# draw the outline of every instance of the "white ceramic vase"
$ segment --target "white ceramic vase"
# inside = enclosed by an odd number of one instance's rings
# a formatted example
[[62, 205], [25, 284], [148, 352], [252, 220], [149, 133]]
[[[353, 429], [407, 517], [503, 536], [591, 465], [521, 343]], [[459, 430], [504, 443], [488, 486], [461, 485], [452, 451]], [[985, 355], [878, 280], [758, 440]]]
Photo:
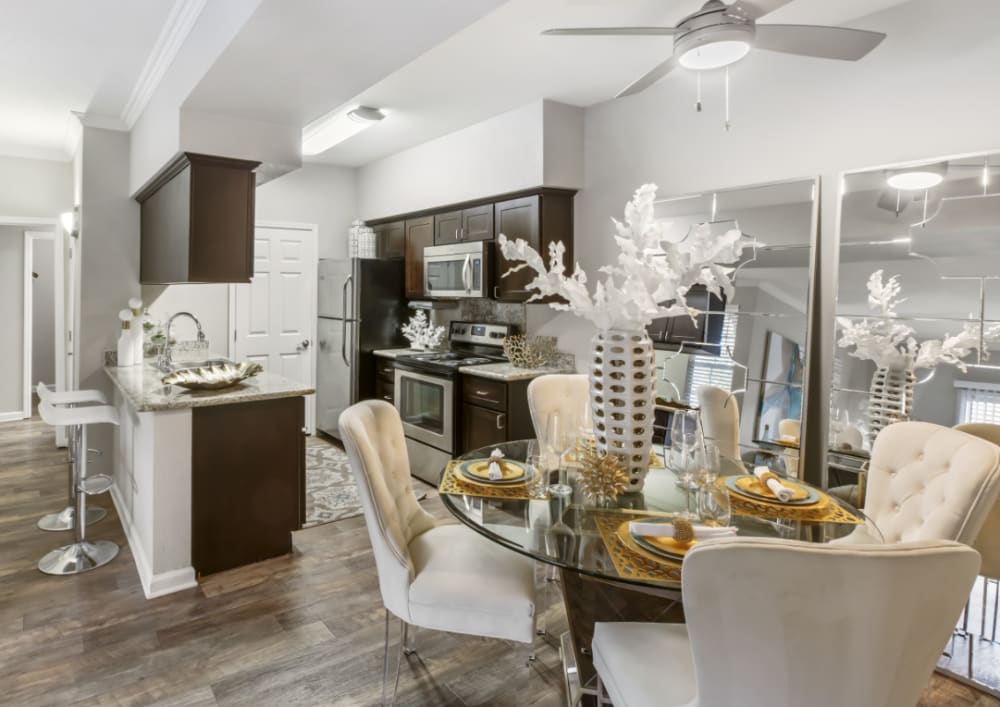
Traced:
[[868, 431], [869, 441], [872, 445], [879, 432], [891, 424], [909, 419], [912, 407], [915, 376], [913, 369], [906, 367], [881, 367], [876, 370], [871, 381], [868, 405]]
[[641, 491], [648, 472], [654, 425], [655, 410], [654, 353], [652, 342], [644, 330], [628, 331], [610, 329], [598, 331], [593, 338], [590, 365], [590, 393], [595, 437], [599, 448], [622, 458], [630, 478], [630, 491]]

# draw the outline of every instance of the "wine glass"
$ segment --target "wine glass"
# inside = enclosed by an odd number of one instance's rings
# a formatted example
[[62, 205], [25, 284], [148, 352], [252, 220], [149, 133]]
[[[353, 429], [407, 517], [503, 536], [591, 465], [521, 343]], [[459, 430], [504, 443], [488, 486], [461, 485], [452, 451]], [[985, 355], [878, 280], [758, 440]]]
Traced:
[[690, 501], [691, 491], [697, 488], [695, 478], [700, 466], [698, 454], [701, 440], [700, 427], [696, 411], [686, 411], [678, 410], [673, 413], [671, 424], [670, 465], [677, 477], [679, 486], [685, 490], [686, 497], [685, 509], [681, 517], [690, 519], [695, 516], [690, 510]]
[[713, 483], [704, 485], [699, 489], [697, 498], [698, 516], [706, 525], [724, 527], [730, 525], [731, 515], [731, 505], [728, 491], [722, 484]]
[[563, 457], [571, 449], [576, 438], [576, 428], [575, 421], [571, 420], [563, 413], [555, 411], [549, 415], [546, 425], [546, 445], [549, 452], [557, 457], [558, 482], [549, 487], [549, 494], [556, 496], [567, 496], [572, 494], [572, 487], [567, 483], [565, 467]]

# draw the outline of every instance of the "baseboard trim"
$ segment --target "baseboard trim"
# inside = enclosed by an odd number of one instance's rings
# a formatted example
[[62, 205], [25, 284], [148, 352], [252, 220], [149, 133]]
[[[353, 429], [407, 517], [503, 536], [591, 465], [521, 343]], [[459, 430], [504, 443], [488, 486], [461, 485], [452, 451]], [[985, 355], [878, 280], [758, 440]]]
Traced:
[[20, 411], [4, 412], [0, 413], [0, 422], [19, 421], [25, 419], [31, 415], [25, 415], [23, 411], [19, 410]]
[[152, 573], [148, 559], [144, 553], [135, 528], [116, 482], [111, 488], [111, 496], [134, 559], [134, 563], [146, 598], [151, 599], [198, 586], [193, 567], [182, 568], [158, 574]]

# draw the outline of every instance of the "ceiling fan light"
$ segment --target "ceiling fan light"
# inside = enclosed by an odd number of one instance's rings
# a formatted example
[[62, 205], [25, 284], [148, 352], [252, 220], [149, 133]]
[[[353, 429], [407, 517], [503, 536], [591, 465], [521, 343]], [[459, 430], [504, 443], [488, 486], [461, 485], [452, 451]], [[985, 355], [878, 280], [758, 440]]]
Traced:
[[725, 40], [721, 41], [700, 44], [679, 55], [678, 62], [684, 68], [698, 71], [722, 68], [735, 63], [743, 58], [749, 53], [751, 46], [749, 42], [738, 40]]
[[898, 190], [905, 191], [926, 190], [937, 186], [943, 181], [944, 175], [940, 172], [919, 168], [899, 172], [892, 174], [887, 178], [887, 182], [890, 187]]

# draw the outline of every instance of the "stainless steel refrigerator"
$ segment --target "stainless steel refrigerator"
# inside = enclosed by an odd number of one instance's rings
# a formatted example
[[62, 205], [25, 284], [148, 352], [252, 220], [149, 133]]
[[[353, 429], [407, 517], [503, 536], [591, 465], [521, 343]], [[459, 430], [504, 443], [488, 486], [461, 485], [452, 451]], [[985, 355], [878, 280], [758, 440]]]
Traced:
[[399, 330], [407, 311], [404, 295], [404, 260], [343, 259], [319, 259], [318, 297], [317, 424], [318, 429], [340, 440], [338, 419], [341, 412], [355, 402], [374, 397], [375, 367], [374, 350], [404, 346], [406, 342]]

